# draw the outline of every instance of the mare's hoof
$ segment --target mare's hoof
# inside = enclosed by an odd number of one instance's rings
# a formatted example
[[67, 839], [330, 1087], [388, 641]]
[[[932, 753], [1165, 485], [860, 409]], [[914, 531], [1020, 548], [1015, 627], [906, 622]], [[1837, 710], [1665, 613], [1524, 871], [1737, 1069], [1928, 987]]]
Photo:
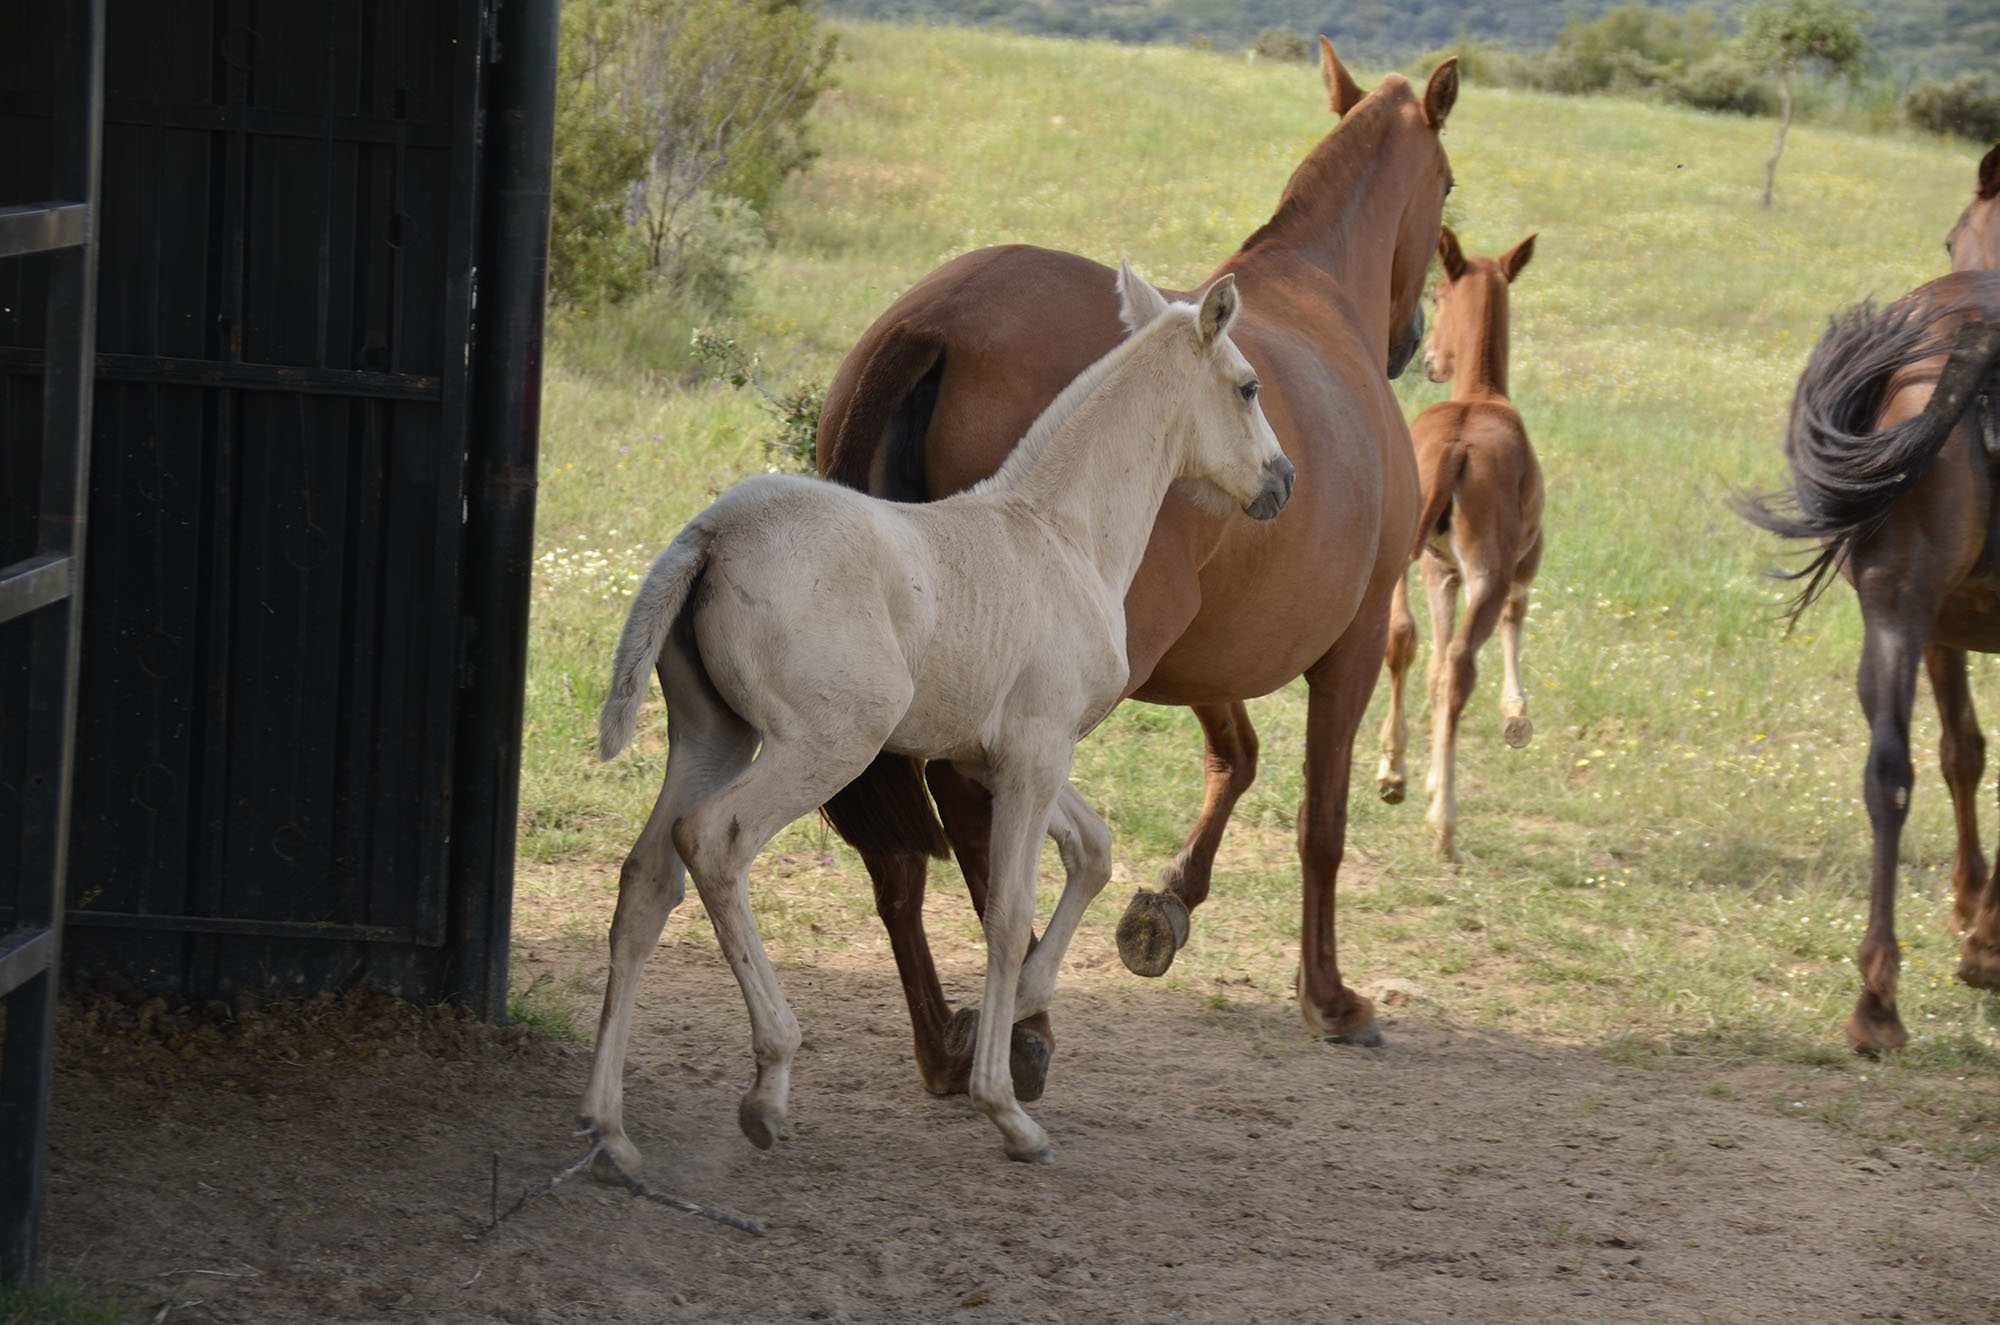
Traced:
[[1116, 939], [1122, 961], [1130, 971], [1141, 976], [1154, 977], [1162, 975], [1170, 968], [1178, 950], [1186, 941], [1189, 929], [1189, 915], [1186, 907], [1176, 895], [1166, 891], [1154, 892], [1141, 889], [1135, 895], [1117, 926]]
[[1526, 746], [1530, 743], [1533, 733], [1533, 724], [1526, 715], [1506, 718], [1503, 727], [1503, 739], [1509, 747], [1518, 749]]
[[[1048, 1037], [1022, 1023], [1015, 1023], [1010, 1038], [1009, 1068], [1015, 1097], [1021, 1103], [1035, 1102], [1044, 1094], [1054, 1046]], [[967, 1007], [958, 1009], [948, 1022], [944, 1034], [944, 1047], [953, 1062], [966, 1064], [967, 1072], [976, 1046], [980, 1015], [979, 1009]]]
[[1892, 1013], [1888, 1020], [1864, 1019], [1858, 1011], [1846, 1023], [1845, 1030], [1854, 1052], [1862, 1057], [1879, 1058], [1883, 1053], [1903, 1048], [1907, 1042], [1907, 1034], [1900, 1022]]
[[1369, 1048], [1383, 1048], [1386, 1042], [1378, 1022], [1372, 1019], [1362, 1028], [1356, 1032], [1323, 1036], [1325, 1043], [1347, 1046], [1355, 1046]]
[[739, 1105], [739, 1127], [747, 1139], [760, 1150], [770, 1150], [777, 1138], [783, 1118], [768, 1111], [748, 1096]]
[[1961, 959], [1957, 973], [1959, 979], [1969, 986], [1987, 990], [2000, 991], [2000, 949], [1969, 937], [1961, 947]]
[[1401, 804], [1406, 798], [1406, 785], [1403, 779], [1378, 779], [1378, 793], [1381, 800], [1388, 804]]

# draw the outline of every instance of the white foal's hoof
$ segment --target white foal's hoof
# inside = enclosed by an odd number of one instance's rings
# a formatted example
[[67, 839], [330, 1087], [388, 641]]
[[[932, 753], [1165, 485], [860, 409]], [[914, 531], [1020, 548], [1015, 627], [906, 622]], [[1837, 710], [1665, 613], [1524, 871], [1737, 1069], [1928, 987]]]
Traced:
[[1533, 724], [1525, 714], [1506, 718], [1503, 727], [1503, 738], [1507, 746], [1518, 749], [1523, 748], [1530, 743], [1533, 733]]

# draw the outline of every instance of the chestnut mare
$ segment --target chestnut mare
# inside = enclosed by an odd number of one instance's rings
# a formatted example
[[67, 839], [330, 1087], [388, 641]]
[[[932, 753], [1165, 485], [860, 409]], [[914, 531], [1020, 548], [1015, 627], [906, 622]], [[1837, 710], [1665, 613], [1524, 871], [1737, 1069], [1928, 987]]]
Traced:
[[[1265, 525], [1203, 506], [1177, 485], [1163, 506], [1127, 601], [1128, 697], [1193, 707], [1206, 735], [1207, 798], [1183, 851], [1134, 899], [1118, 929], [1121, 955], [1140, 974], [1161, 974], [1187, 936], [1188, 912], [1206, 896], [1212, 861], [1232, 805], [1254, 776], [1255, 740], [1243, 702], [1305, 675], [1310, 689], [1304, 799], [1297, 821], [1304, 893], [1299, 1001], [1308, 1028], [1325, 1037], [1378, 1044], [1372, 1003], [1344, 984], [1336, 961], [1334, 890], [1344, 845], [1352, 744], [1381, 664], [1390, 595], [1403, 569], [1421, 498], [1406, 426], [1388, 383], [1422, 340], [1421, 292], [1452, 176], [1438, 136], [1458, 94], [1455, 61], [1438, 66], [1420, 97], [1399, 74], [1365, 95], [1322, 39], [1320, 73], [1338, 123], [1294, 171], [1275, 212], [1209, 279], [1234, 274], [1246, 307], [1234, 337], [1264, 383], [1264, 410], [1299, 476], [1286, 513]], [[1108, 269], [1073, 254], [1009, 245], [963, 255], [918, 282], [865, 333], [831, 382], [816, 441], [822, 474], [880, 495], [921, 502], [960, 490], [996, 471], [1028, 423], [1075, 374], [1121, 336]], [[983, 790], [945, 764], [883, 758], [826, 806], [829, 819], [865, 860], [905, 987], [921, 1080], [936, 1094], [965, 1090], [974, 1009], [950, 1016], [921, 924], [928, 855], [955, 849], [975, 905], [984, 908], [991, 806]], [[1053, 1043], [1045, 1017], [1014, 1027], [1011, 1067], [1019, 1099], [1039, 1096]], [[923, 796], [927, 781], [943, 824]]]
[[1965, 651], [2000, 652], [2000, 547], [2000, 494], [1993, 466], [2000, 449], [1991, 393], [2000, 390], [2000, 273], [1965, 270], [1928, 283], [1877, 314], [1865, 305], [1835, 323], [1815, 348], [1797, 386], [1785, 443], [1793, 487], [1789, 500], [1747, 496], [1739, 507], [1752, 522], [1785, 536], [1821, 540], [1819, 552], [1796, 574], [1805, 584], [1793, 607], [1794, 620], [1839, 572], [1855, 585], [1865, 627], [1857, 690], [1871, 734], [1863, 791], [1873, 833], [1869, 921], [1857, 956], [1864, 986], [1845, 1030], [1858, 1052], [1900, 1048], [1908, 1039], [1895, 1006], [1900, 954], [1893, 927], [1898, 846], [1913, 783], [1908, 732], [1919, 658], [1928, 670], [1941, 718], [1940, 758], [1957, 819], [1954, 924], [1965, 932], [1958, 976], [1972, 986], [2000, 990], [2000, 874], [1987, 874], [1973, 799], [1984, 761], [1984, 743], [1970, 702]]
[[[1504, 668], [1500, 704], [1506, 744], [1523, 748], [1533, 735], [1519, 674], [1520, 634], [1528, 603], [1528, 589], [1542, 559], [1542, 474], [1519, 415], [1507, 398], [1508, 288], [1533, 255], [1534, 235], [1498, 258], [1465, 255], [1455, 234], [1447, 227], [1440, 235], [1436, 318], [1423, 361], [1431, 382], [1453, 381], [1451, 400], [1426, 407], [1410, 425], [1425, 502], [1411, 556], [1420, 557], [1432, 624], [1433, 656], [1427, 672], [1433, 745], [1426, 779], [1427, 819], [1440, 857], [1456, 862], [1455, 755], [1459, 722], [1475, 681], [1477, 653], [1499, 625]], [[1382, 758], [1377, 777], [1379, 795], [1392, 804], [1404, 799], [1406, 734], [1403, 693], [1418, 642], [1405, 579], [1396, 584], [1389, 633], [1390, 706], [1381, 732]], [[1455, 625], [1460, 588], [1466, 593], [1466, 616]]]

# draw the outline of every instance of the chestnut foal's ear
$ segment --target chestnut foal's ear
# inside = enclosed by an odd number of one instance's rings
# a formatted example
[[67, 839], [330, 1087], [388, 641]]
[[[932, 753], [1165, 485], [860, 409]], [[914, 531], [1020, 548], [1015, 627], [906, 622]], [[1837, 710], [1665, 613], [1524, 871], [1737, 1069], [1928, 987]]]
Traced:
[[1116, 283], [1121, 302], [1120, 317], [1129, 332], [1136, 332], [1165, 312], [1168, 306], [1165, 297], [1131, 268], [1129, 259], [1121, 260], [1121, 268]]
[[1500, 258], [1498, 264], [1503, 275], [1511, 284], [1533, 256], [1536, 235], [1532, 234]]
[[1978, 171], [1977, 196], [1982, 200], [1991, 198], [2000, 193], [2000, 144], [1996, 144], [1981, 160]]
[[1431, 75], [1425, 91], [1423, 104], [1426, 121], [1434, 131], [1441, 131], [1455, 103], [1459, 89], [1458, 59], [1451, 57], [1440, 63]]
[[1322, 80], [1328, 95], [1330, 112], [1337, 116], [1343, 116], [1366, 95], [1340, 62], [1329, 39], [1323, 33], [1318, 39]]
[[1466, 270], [1466, 261], [1459, 240], [1449, 226], [1440, 227], [1438, 247], [1438, 258], [1448, 280], [1458, 280]]
[[1208, 347], [1227, 335], [1233, 327], [1240, 312], [1241, 302], [1233, 273], [1225, 273], [1209, 286], [1201, 302], [1197, 320], [1202, 346]]

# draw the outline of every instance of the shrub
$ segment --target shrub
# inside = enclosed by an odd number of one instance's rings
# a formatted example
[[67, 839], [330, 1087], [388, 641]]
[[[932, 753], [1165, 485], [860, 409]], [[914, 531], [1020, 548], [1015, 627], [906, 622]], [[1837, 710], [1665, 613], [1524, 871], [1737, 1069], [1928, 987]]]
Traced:
[[1314, 39], [1281, 26], [1271, 26], [1262, 30], [1250, 47], [1259, 57], [1276, 61], [1309, 62], [1317, 59], [1317, 45]]
[[1757, 67], [1737, 54], [1722, 52], [1704, 58], [1667, 82], [1667, 93], [1673, 100], [1696, 108], [1748, 115], [1768, 115], [1774, 108], [1770, 91]]
[[1903, 108], [1905, 116], [1913, 125], [1939, 134], [1951, 134], [1984, 142], [2000, 139], [2000, 84], [1988, 73], [1967, 73], [1950, 82], [1926, 79], [1913, 83], [1904, 99]]

